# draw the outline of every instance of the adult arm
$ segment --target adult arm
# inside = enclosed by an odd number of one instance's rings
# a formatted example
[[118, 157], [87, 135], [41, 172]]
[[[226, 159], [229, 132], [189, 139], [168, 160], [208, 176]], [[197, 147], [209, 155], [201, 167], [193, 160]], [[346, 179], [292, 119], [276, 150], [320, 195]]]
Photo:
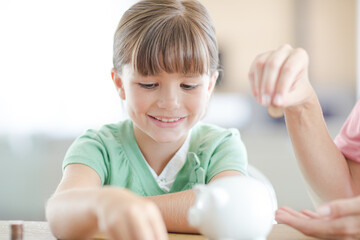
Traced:
[[311, 98], [303, 104], [285, 109], [285, 119], [287, 127], [294, 149], [295, 154], [302, 172], [314, 191], [323, 202], [341, 198], [345, 198], [355, 196], [358, 191], [356, 184], [359, 180], [352, 178], [350, 166], [352, 166], [355, 171], [358, 166], [350, 164], [336, 146], [328, 132], [323, 116], [321, 108], [314, 91]]
[[260, 55], [255, 59], [251, 67], [249, 74], [253, 94], [259, 103], [265, 106], [273, 105], [284, 109], [285, 118], [288, 130], [298, 162], [307, 180], [322, 201], [328, 201], [333, 199], [349, 197], [353, 196], [359, 193], [359, 164], [349, 163], [334, 143], [329, 134], [324, 120], [319, 102], [314, 90], [311, 85], [308, 78], [308, 54], [302, 49], [294, 49], [287, 44], [273, 51], [267, 52]]

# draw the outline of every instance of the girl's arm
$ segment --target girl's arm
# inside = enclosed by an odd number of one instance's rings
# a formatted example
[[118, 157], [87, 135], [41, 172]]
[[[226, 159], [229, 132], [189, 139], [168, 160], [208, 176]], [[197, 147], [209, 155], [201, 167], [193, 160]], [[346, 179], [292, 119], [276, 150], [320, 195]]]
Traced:
[[[187, 219], [187, 214], [189, 209], [195, 202], [195, 194], [193, 190], [188, 190], [179, 192], [149, 197], [145, 197], [153, 202], [157, 205], [160, 210], [168, 231], [170, 232], [193, 233], [198, 233], [198, 231], [194, 228], [189, 225]], [[210, 182], [222, 177], [229, 176], [241, 176], [242, 174], [237, 171], [223, 171], [212, 178]]]
[[308, 79], [308, 55], [303, 49], [294, 49], [288, 45], [283, 45], [279, 49], [261, 54], [255, 59], [250, 69], [249, 76], [251, 83], [252, 91], [257, 101], [264, 106], [274, 105], [284, 109], [286, 124], [290, 135], [297, 159], [307, 180], [323, 202], [334, 199], [353, 196], [359, 192], [358, 184], [360, 184], [359, 171], [360, 171], [359, 164], [349, 164], [334, 143], [329, 134], [323, 117], [321, 108], [316, 95]]
[[104, 232], [112, 239], [167, 239], [167, 233], [160, 213], [155, 204], [135, 195], [129, 191], [125, 189], [114, 187], [101, 187], [101, 181], [96, 172], [89, 167], [81, 164], [71, 164], [66, 167], [63, 178], [58, 188], [53, 196], [48, 200], [46, 208], [46, 216], [53, 234], [60, 239], [85, 239], [90, 237], [95, 233], [99, 231]]

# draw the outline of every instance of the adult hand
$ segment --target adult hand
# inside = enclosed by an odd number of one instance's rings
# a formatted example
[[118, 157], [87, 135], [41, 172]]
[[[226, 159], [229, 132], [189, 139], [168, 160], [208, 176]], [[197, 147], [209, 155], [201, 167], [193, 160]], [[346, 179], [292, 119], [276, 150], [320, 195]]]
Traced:
[[306, 235], [324, 239], [344, 239], [348, 240], [353, 239], [360, 239], [360, 197], [354, 197], [356, 198], [342, 199], [333, 201], [319, 207], [315, 213], [309, 210], [305, 210], [298, 212], [288, 207], [283, 207], [276, 211], [276, 220], [280, 222], [288, 225], [302, 232]]
[[306, 51], [302, 49], [295, 49], [288, 45], [284, 45], [275, 50], [263, 53], [256, 57], [251, 66], [249, 73], [249, 77], [253, 94], [257, 101], [264, 106], [272, 105], [284, 108], [300, 104], [309, 99], [313, 91], [308, 78], [308, 64], [309, 60]]
[[166, 228], [159, 210], [155, 204], [150, 201], [135, 195], [128, 190], [111, 187], [106, 187], [99, 198], [98, 204], [99, 204], [97, 212], [99, 230], [106, 233], [111, 239], [120, 240], [134, 239], [135, 240], [163, 240], [168, 239]]

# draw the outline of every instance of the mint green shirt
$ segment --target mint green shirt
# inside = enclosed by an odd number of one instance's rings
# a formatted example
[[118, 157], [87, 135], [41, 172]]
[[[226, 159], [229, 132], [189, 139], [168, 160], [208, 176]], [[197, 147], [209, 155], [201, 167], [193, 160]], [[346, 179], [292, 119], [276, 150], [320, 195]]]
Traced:
[[[131, 120], [127, 120], [114, 124], [105, 125], [99, 130], [89, 130], [83, 135], [77, 138], [68, 150], [63, 163], [63, 170], [68, 164], [78, 163], [86, 165], [95, 170], [100, 177], [103, 185], [112, 185], [126, 188], [141, 196], [153, 196], [167, 193], [159, 187], [150, 170], [136, 142], [133, 130], [133, 125]], [[199, 123], [192, 128], [191, 134], [190, 145], [185, 164], [176, 176], [175, 180], [169, 193], [187, 190], [192, 188], [197, 183], [207, 183], [217, 174], [226, 170], [236, 170], [247, 176], [246, 170], [247, 168], [247, 156], [245, 147], [241, 140], [238, 130], [234, 129], [225, 129], [212, 125]]]

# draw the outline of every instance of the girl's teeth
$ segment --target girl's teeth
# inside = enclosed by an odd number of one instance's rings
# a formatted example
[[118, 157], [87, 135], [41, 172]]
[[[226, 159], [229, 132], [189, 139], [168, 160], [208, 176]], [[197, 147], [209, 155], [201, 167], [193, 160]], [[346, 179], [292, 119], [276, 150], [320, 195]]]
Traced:
[[155, 119], [156, 119], [163, 122], [174, 122], [179, 120], [181, 118], [175, 118], [169, 119], [159, 118], [155, 117]]

